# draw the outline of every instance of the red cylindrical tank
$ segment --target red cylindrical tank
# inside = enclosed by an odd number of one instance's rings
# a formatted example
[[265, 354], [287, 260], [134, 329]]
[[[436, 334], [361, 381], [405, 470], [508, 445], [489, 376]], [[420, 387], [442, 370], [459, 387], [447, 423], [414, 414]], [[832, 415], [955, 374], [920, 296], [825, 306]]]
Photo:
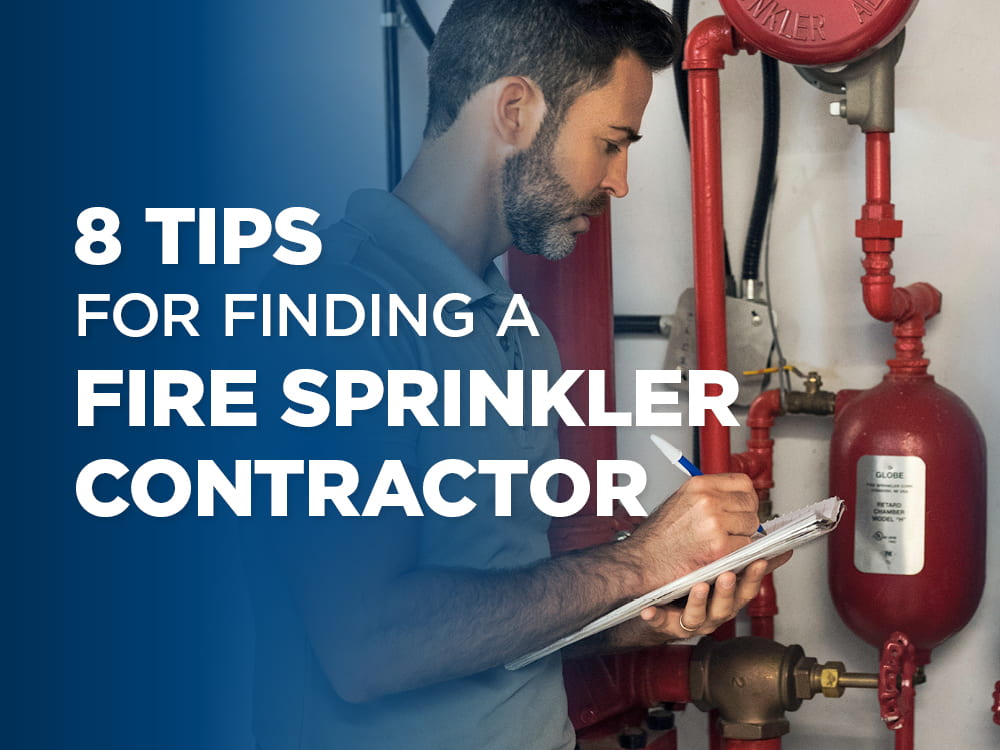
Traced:
[[916, 5], [917, 0], [858, 0], [838, 3], [827, 0], [797, 0], [793, 3], [781, 3], [770, 0], [720, 0], [723, 10], [734, 26], [759, 50], [777, 59], [799, 65], [816, 66], [846, 63], [876, 50], [890, 42], [903, 27]]
[[842, 619], [860, 637], [877, 648], [894, 629], [906, 632], [917, 648], [918, 664], [928, 663], [932, 649], [964, 626], [974, 614], [984, 586], [986, 529], [986, 461], [984, 436], [972, 412], [956, 395], [936, 383], [931, 375], [890, 372], [878, 386], [866, 391], [844, 391], [838, 394], [830, 461], [831, 492], [847, 501], [844, 516], [829, 540], [829, 579], [833, 600]]

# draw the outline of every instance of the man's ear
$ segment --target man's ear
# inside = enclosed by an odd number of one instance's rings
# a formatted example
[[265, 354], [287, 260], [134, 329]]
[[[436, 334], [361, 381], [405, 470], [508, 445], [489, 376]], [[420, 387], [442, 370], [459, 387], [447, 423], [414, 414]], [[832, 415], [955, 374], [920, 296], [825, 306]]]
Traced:
[[493, 113], [495, 130], [503, 142], [515, 150], [521, 150], [528, 147], [532, 142], [545, 114], [546, 106], [541, 91], [533, 81], [521, 76], [511, 76], [500, 80]]

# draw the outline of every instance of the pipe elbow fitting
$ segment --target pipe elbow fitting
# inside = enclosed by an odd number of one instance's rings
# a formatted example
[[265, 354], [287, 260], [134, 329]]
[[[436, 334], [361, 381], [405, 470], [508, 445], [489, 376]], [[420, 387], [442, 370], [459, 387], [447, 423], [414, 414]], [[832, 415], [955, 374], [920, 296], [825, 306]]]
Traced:
[[684, 70], [721, 70], [724, 66], [724, 56], [729, 55], [736, 55], [742, 48], [752, 54], [756, 49], [748, 44], [734, 28], [726, 16], [713, 16], [702, 21], [691, 30], [685, 44], [683, 66]]
[[914, 320], [926, 321], [941, 311], [942, 293], [929, 283], [918, 282], [905, 287], [894, 287], [892, 276], [862, 277], [864, 303], [869, 313], [876, 319], [884, 322], [905, 323]]
[[779, 389], [770, 389], [759, 394], [752, 402], [749, 408], [748, 419], [748, 426], [752, 428], [769, 429], [774, 425], [776, 417], [785, 413], [781, 403], [781, 394]]
[[939, 313], [941, 309], [942, 299], [942, 293], [934, 286], [925, 282], [917, 282], [896, 291], [902, 297], [905, 310], [904, 317], [897, 322], [904, 322], [908, 319], [918, 317], [923, 320], [927, 320]]

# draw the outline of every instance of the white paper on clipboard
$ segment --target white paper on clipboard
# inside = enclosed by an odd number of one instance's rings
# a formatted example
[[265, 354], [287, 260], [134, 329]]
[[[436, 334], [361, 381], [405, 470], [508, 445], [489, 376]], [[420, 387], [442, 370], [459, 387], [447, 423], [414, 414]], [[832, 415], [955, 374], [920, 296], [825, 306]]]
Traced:
[[702, 581], [713, 582], [722, 573], [727, 571], [740, 572], [752, 562], [761, 559], [770, 559], [832, 531], [838, 523], [842, 514], [844, 501], [836, 497], [831, 497], [763, 523], [766, 534], [735, 551], [697, 570], [625, 604], [596, 619], [584, 627], [541, 648], [512, 661], [505, 665], [508, 670], [516, 670], [564, 647], [608, 629], [637, 616], [645, 607], [665, 605], [688, 594], [693, 586]]

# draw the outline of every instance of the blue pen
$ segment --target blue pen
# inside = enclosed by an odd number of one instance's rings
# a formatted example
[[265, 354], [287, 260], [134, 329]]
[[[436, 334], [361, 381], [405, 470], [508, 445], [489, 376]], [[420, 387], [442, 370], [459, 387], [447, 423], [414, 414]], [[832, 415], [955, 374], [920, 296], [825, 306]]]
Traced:
[[[656, 435], [650, 435], [651, 440], [656, 446], [668, 459], [673, 464], [689, 476], [700, 476], [704, 473], [688, 459], [683, 454], [679, 449]], [[766, 535], [766, 532], [761, 524], [755, 535], [760, 536]]]

